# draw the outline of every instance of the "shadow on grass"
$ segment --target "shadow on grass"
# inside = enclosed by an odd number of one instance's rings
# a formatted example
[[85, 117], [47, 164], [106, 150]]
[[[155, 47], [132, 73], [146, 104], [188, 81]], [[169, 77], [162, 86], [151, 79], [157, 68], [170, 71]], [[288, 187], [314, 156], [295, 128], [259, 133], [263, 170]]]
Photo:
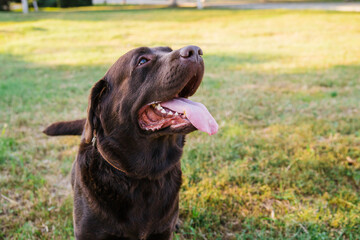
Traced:
[[86, 111], [88, 94], [92, 85], [104, 75], [107, 69], [105, 66], [75, 66], [63, 65], [53, 66], [41, 65], [24, 61], [21, 57], [17, 56], [2, 54], [0, 57], [0, 109], [0, 123], [6, 122], [16, 127], [27, 126], [33, 126], [43, 122], [46, 118], [50, 123], [54, 117], [61, 115], [58, 121], [64, 117], [69, 117], [70, 113], [82, 113], [81, 118], [85, 115]]
[[[334, 66], [328, 69], [306, 69], [292, 73], [250, 72], [241, 66], [250, 65], [259, 65], [286, 59], [286, 56], [248, 53], [234, 55], [228, 54], [216, 54], [210, 55], [204, 54], [205, 65], [205, 78], [199, 92], [205, 95], [209, 93], [222, 99], [219, 103], [231, 107], [236, 113], [240, 112], [249, 117], [248, 122], [258, 121], [266, 125], [275, 121], [286, 121], [295, 110], [310, 118], [324, 117], [331, 114], [331, 110], [326, 107], [319, 109], [311, 105], [317, 104], [328, 105], [325, 101], [331, 101], [337, 111], [343, 112], [342, 108], [352, 106], [356, 103], [355, 93], [360, 74], [360, 65]], [[82, 102], [82, 108], [86, 105], [87, 94], [92, 85], [105, 74], [108, 66], [87, 65], [81, 66], [60, 65], [54, 66], [42, 65], [26, 62], [19, 56], [1, 54], [0, 59], [0, 69], [1, 73], [0, 80], [0, 106], [8, 110], [0, 112], [4, 119], [9, 119], [7, 112], [16, 113], [30, 112], [42, 105], [45, 109], [54, 110], [54, 114], [63, 108], [70, 109], [74, 103], [75, 108], [79, 106], [78, 101]], [[286, 105], [290, 104], [294, 106], [292, 112]], [[337, 105], [335, 101], [341, 101], [342, 105]], [[347, 96], [351, 97], [348, 102]], [[242, 69], [241, 71], [232, 69]]]

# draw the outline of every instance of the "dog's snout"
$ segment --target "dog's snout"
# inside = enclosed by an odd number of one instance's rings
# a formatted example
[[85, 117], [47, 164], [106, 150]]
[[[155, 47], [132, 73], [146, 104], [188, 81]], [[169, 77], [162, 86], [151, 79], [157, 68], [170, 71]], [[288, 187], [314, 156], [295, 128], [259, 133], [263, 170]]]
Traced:
[[200, 47], [189, 45], [191, 46], [187, 46], [181, 49], [180, 50], [180, 57], [184, 59], [186, 59], [197, 62], [199, 61], [201, 55], [203, 55], [203, 53]]

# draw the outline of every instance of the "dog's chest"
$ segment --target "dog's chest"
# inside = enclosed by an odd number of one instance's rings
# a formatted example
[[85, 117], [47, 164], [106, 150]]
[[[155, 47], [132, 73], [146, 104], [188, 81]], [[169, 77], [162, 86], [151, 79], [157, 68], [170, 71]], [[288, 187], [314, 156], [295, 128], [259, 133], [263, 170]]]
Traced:
[[174, 225], [177, 218], [178, 208], [178, 195], [181, 184], [181, 171], [179, 166], [170, 171], [161, 178], [154, 180], [143, 179], [139, 180], [129, 179], [125, 177], [120, 178], [113, 176], [108, 176], [97, 179], [92, 178], [91, 184], [88, 187], [88, 193], [93, 196], [93, 207], [99, 215], [106, 216], [106, 221], [111, 222], [111, 225], [106, 224], [102, 225], [111, 227], [106, 231], [111, 232], [115, 235], [126, 235], [140, 239], [144, 239], [150, 234], [156, 232], [161, 232]]

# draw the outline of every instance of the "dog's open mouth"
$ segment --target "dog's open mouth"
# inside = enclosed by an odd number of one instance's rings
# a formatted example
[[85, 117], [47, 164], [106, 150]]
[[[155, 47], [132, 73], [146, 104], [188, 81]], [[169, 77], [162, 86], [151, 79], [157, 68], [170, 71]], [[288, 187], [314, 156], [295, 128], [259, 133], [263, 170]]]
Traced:
[[148, 131], [158, 131], [165, 128], [169, 128], [174, 131], [187, 128], [187, 127], [192, 126], [199, 130], [207, 133], [211, 135], [215, 134], [218, 130], [218, 125], [215, 120], [203, 104], [191, 101], [186, 97], [193, 95], [196, 91], [200, 84], [202, 78], [193, 77], [178, 94], [168, 101], [158, 101], [150, 103], [141, 108], [139, 112], [139, 124], [141, 129]]

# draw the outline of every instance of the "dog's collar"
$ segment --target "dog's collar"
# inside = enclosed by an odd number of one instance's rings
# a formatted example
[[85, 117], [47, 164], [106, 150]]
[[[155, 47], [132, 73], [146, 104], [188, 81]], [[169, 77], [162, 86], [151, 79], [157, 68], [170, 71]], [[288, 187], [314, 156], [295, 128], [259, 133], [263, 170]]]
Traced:
[[[126, 171], [116, 166], [112, 163], [110, 162], [112, 161], [108, 160], [102, 155], [100, 151], [99, 152], [99, 153], [106, 162], [114, 168], [121, 172], [125, 174], [129, 174]], [[96, 132], [94, 131], [92, 140], [91, 143], [92, 141], [92, 145], [96, 150], [97, 148], [97, 141]]]

